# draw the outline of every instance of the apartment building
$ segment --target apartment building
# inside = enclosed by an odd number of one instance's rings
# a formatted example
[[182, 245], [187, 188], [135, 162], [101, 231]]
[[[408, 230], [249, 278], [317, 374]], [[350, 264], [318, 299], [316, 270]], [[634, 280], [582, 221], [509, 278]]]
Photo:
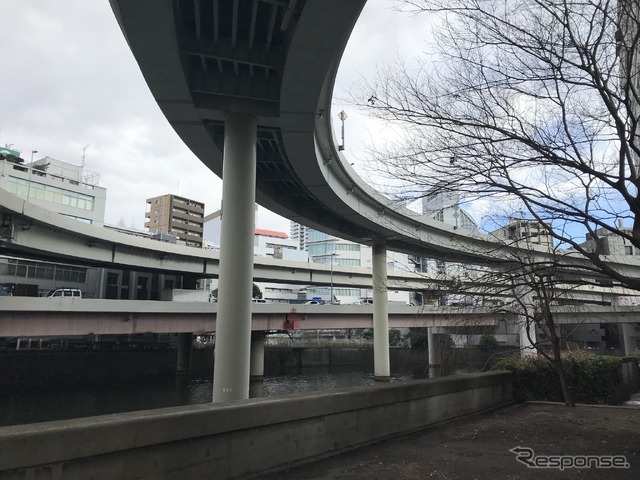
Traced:
[[298, 245], [298, 249], [303, 251], [307, 251], [308, 233], [309, 228], [305, 226], [291, 220], [290, 225], [290, 238], [296, 241]]
[[203, 248], [204, 203], [171, 194], [159, 196], [146, 199], [148, 210], [145, 214], [146, 220], [144, 226], [153, 234], [172, 234], [176, 236], [178, 241], [188, 246]]

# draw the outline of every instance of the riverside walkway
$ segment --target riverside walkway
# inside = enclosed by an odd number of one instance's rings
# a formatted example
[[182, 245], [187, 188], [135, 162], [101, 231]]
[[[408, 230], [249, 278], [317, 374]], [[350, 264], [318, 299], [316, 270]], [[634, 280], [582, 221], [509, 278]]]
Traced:
[[[265, 480], [324, 480], [333, 479], [402, 480], [445, 479], [510, 480], [540, 479], [608, 479], [635, 480], [640, 478], [640, 403], [635, 406], [579, 406], [571, 409], [558, 404], [532, 402], [512, 406], [487, 413], [469, 416], [428, 428], [416, 433], [392, 439], [297, 467], [260, 477]], [[550, 468], [530, 468], [518, 461], [510, 450], [517, 447], [531, 448], [537, 455], [567, 455], [578, 456], [597, 455], [624, 456], [630, 468], [566, 468], [562, 470]]]

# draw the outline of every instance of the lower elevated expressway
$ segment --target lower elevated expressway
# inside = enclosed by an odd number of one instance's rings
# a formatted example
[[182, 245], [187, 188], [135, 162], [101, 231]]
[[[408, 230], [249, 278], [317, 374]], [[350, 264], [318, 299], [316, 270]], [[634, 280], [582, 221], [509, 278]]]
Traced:
[[[0, 253], [25, 257], [95, 266], [144, 270], [173, 274], [215, 278], [219, 276], [220, 252], [213, 250], [206, 250], [170, 244], [81, 223], [29, 202], [0, 188]], [[368, 268], [333, 265], [331, 272], [322, 264], [277, 260], [264, 257], [253, 257], [253, 281], [305, 285], [328, 285], [332, 282], [336, 287], [372, 288], [372, 269]], [[470, 279], [399, 270], [387, 271], [385, 287], [389, 290], [413, 291], [428, 290], [456, 293], [460, 289], [469, 294], [493, 295], [497, 296], [510, 295], [510, 290], [493, 285], [484, 285]], [[639, 293], [625, 288], [567, 284], [565, 288], [572, 300], [595, 303], [609, 303], [614, 296], [633, 296]], [[633, 263], [626, 261], [629, 272], [636, 268]], [[613, 262], [621, 263], [627, 259], [611, 258]], [[640, 266], [636, 270], [640, 277]]]
[[[61, 299], [18, 297], [7, 297], [2, 299], [2, 314], [0, 318], [0, 337], [25, 337], [106, 334], [169, 333], [209, 333], [216, 332], [217, 303], [108, 300], [83, 299], [70, 301]], [[254, 304], [252, 311], [252, 331], [270, 331], [364, 328], [371, 328], [374, 307], [357, 305], [318, 305]], [[489, 308], [477, 307], [472, 308], [395, 306], [388, 306], [390, 328], [495, 326], [501, 321], [516, 321], [513, 313], [501, 313]], [[640, 306], [555, 306], [554, 319], [558, 324], [605, 323], [631, 323], [640, 322]]]

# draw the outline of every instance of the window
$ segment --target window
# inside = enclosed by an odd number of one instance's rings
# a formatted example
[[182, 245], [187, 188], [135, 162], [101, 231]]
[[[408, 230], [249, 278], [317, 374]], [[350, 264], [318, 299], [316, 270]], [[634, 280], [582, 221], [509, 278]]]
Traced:
[[332, 240], [330, 239], [333, 238], [324, 233], [320, 232], [316, 230], [309, 230], [308, 237], [308, 242]]
[[322, 255], [326, 254], [327, 249], [326, 248], [326, 244], [315, 244], [313, 245], [309, 245], [308, 251], [310, 256]]
[[43, 200], [49, 202], [81, 209], [84, 210], [93, 211], [94, 207], [94, 197], [80, 193], [36, 182], [32, 182], [14, 177], [9, 177], [7, 186], [7, 190], [18, 195]]
[[77, 221], [88, 224], [92, 224], [94, 222], [90, 219], [73, 215], [61, 214], [69, 218], [71, 218]]

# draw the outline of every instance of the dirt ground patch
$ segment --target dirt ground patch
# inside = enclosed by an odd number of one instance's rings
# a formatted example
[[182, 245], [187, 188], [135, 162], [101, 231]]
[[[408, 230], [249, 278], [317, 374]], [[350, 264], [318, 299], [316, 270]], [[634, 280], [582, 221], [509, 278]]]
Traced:
[[[569, 408], [553, 404], [525, 403], [484, 414], [467, 417], [426, 429], [420, 432], [379, 443], [260, 478], [268, 480], [303, 479], [366, 479], [370, 480], [389, 479], [397, 480], [412, 479], [512, 479], [634, 479], [640, 478], [640, 408], [584, 406]], [[548, 468], [530, 468], [516, 459], [516, 454], [509, 451], [517, 447], [533, 449], [535, 456], [571, 455], [576, 456], [597, 455], [624, 456], [630, 468], [567, 468], [563, 470]]]

